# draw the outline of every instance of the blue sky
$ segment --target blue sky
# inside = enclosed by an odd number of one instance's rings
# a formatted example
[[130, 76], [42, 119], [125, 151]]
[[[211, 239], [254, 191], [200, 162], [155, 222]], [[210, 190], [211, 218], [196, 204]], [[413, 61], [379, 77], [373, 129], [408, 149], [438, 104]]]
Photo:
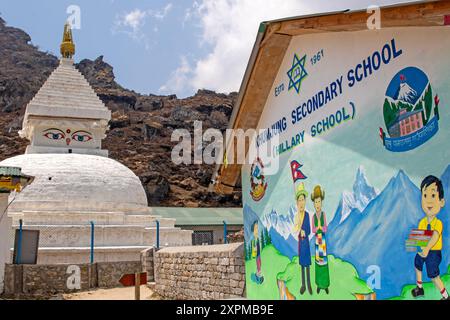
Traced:
[[144, 94], [169, 94], [176, 93], [180, 98], [191, 95], [201, 88], [211, 89], [220, 92], [238, 91], [255, 38], [259, 22], [284, 17], [349, 8], [364, 8], [372, 4], [382, 5], [397, 2], [407, 2], [386, 0], [380, 1], [352, 0], [335, 1], [323, 0], [310, 1], [302, 0], [181, 0], [164, 1], [160, 0], [41, 0], [37, 1], [21, 0], [3, 0], [0, 10], [2, 18], [10, 25], [23, 29], [32, 37], [32, 42], [42, 50], [51, 52], [59, 56], [59, 48], [64, 22], [71, 15], [66, 12], [70, 4], [80, 7], [81, 28], [73, 31], [77, 47], [76, 61], [86, 58], [94, 59], [103, 54], [105, 61], [113, 66], [117, 80], [122, 86]]

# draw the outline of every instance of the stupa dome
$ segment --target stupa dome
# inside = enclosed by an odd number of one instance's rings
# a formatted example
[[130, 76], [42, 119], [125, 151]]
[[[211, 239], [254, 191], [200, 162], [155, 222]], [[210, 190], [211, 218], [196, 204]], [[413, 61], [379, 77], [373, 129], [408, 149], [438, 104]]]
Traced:
[[21, 193], [17, 194], [14, 201], [9, 208], [10, 212], [42, 211], [49, 212], [70, 212], [79, 211], [96, 213], [97, 212], [128, 212], [132, 213], [146, 210], [147, 204], [146, 194], [138, 177], [129, 169], [115, 160], [100, 156], [76, 154], [24, 154], [0, 162], [0, 166], [10, 166], [22, 168], [22, 172], [35, 177], [34, 182]]

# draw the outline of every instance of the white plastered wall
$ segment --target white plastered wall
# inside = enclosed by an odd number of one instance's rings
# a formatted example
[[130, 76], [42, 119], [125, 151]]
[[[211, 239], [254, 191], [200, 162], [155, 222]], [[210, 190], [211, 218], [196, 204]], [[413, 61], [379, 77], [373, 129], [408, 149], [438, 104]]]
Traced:
[[8, 198], [9, 194], [5, 193], [0, 193], [0, 254], [0, 295], [4, 290], [4, 278], [5, 264], [10, 262], [10, 239], [9, 239], [12, 226], [12, 219], [7, 216], [6, 210], [8, 203]]

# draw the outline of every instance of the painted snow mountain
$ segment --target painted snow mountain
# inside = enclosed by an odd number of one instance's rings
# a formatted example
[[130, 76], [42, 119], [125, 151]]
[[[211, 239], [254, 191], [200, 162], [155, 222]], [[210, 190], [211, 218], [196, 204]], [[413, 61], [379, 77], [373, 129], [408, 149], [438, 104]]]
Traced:
[[[418, 223], [424, 216], [421, 209], [421, 193], [418, 187], [414, 185], [405, 172], [399, 171], [397, 175], [391, 179], [382, 192], [368, 204], [355, 221], [347, 219], [333, 230], [329, 230], [328, 237], [329, 253], [352, 263], [356, 268], [363, 279], [371, 276], [367, 272], [369, 266], [379, 266], [381, 281], [381, 288], [376, 288], [377, 296], [382, 299], [399, 295], [404, 284], [415, 283], [415, 278], [413, 262], [415, 253], [405, 252], [405, 242], [411, 229], [416, 228]], [[446, 270], [449, 262], [447, 257], [441, 265], [442, 271]], [[445, 173], [450, 177], [450, 172], [448, 168]], [[446, 183], [447, 189], [449, 179]]]
[[293, 206], [291, 206], [288, 211], [287, 215], [279, 214], [274, 210], [267, 214], [262, 217], [262, 221], [268, 231], [271, 238], [272, 244], [284, 255], [291, 259], [298, 254], [298, 244], [297, 235], [294, 231], [294, 221], [296, 214], [297, 209]]
[[267, 214], [262, 217], [262, 221], [264, 225], [268, 230], [273, 229], [277, 230], [277, 231], [283, 238], [287, 239], [290, 235], [294, 235], [293, 231], [294, 221], [296, 213], [296, 207], [291, 206], [287, 215], [280, 215], [274, 210]]
[[274, 210], [260, 218], [248, 205], [244, 205], [244, 235], [246, 243], [253, 238], [251, 227], [255, 221], [256, 221], [268, 231], [272, 243], [277, 249], [282, 254], [290, 259], [297, 255], [297, 248], [298, 244], [295, 233], [293, 232], [296, 209], [295, 207], [291, 207], [286, 215], [279, 214]]
[[341, 196], [341, 198], [333, 219], [329, 224], [328, 233], [328, 242], [332, 244], [335, 247], [341, 247], [345, 244], [346, 240], [363, 217], [362, 213], [371, 201], [378, 196], [378, 191], [373, 186], [369, 185], [368, 181], [365, 175], [363, 167], [359, 167], [356, 174], [356, 178], [353, 187], [353, 192], [344, 191]]
[[337, 210], [335, 216], [341, 217], [339, 223], [344, 222], [348, 218], [352, 211], [357, 210], [361, 212], [365, 209], [369, 202], [373, 200], [378, 194], [377, 190], [369, 184], [365, 175], [363, 167], [359, 167], [357, 171], [356, 178], [353, 187], [353, 192], [343, 191], [340, 202]]
[[414, 105], [418, 98], [418, 93], [410, 86], [409, 86], [407, 82], [402, 82], [400, 85], [399, 89], [396, 96], [396, 100], [398, 100], [406, 102]]

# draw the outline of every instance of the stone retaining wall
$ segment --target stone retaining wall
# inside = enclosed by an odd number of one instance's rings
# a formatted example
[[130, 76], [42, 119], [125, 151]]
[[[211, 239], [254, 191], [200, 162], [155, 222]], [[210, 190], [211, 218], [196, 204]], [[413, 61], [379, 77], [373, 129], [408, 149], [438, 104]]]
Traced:
[[147, 272], [147, 276], [148, 282], [153, 282], [154, 280], [154, 258], [155, 248], [152, 247], [141, 252], [141, 257], [142, 271]]
[[[123, 274], [142, 272], [142, 267], [140, 261], [134, 262], [106, 262], [90, 264], [78, 264], [42, 265], [15, 265], [7, 264], [5, 270], [5, 283], [4, 294], [9, 295], [21, 294], [28, 295], [41, 295], [63, 293], [68, 293], [87, 290], [98, 287], [105, 288], [122, 286], [119, 281]], [[74, 279], [78, 276], [79, 271], [79, 288], [73, 288]]]
[[142, 266], [140, 261], [133, 261], [131, 262], [105, 262], [97, 263], [97, 271], [98, 287], [103, 288], [117, 287], [122, 285], [119, 282], [120, 278], [125, 274], [136, 273], [142, 272]]
[[166, 248], [156, 252], [154, 257], [155, 267], [155, 292], [165, 299], [189, 299], [200, 300], [223, 299], [238, 297], [243, 297], [245, 290], [245, 271], [243, 247], [243, 243], [234, 243], [236, 244], [207, 246]]

